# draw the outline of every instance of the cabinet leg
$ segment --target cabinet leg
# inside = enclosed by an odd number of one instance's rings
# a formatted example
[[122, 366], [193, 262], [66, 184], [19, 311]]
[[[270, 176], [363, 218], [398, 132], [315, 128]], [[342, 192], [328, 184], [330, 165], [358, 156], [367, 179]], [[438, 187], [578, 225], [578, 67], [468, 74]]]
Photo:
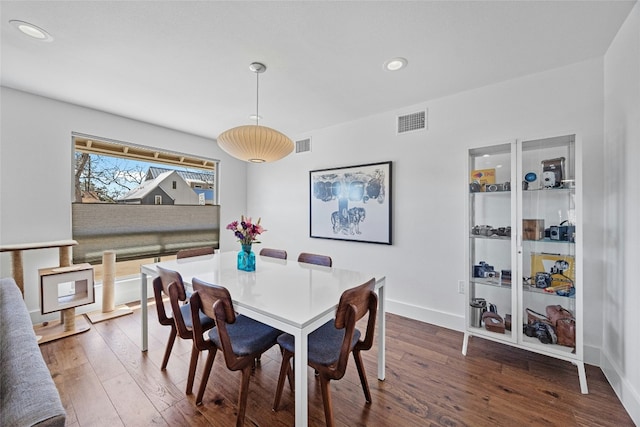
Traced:
[[465, 356], [466, 356], [467, 352], [469, 336], [470, 335], [466, 332], [465, 332], [463, 340], [462, 354]]
[[576, 362], [576, 364], [578, 371], [580, 386], [582, 395], [583, 394], [588, 394], [588, 388], [587, 384], [586, 373], [584, 365], [584, 362], [579, 361], [581, 362]]

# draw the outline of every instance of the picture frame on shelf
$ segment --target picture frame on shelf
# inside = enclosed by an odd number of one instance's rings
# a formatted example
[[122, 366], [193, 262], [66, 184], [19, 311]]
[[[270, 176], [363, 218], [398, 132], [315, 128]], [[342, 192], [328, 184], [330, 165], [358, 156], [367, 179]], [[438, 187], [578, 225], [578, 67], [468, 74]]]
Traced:
[[309, 180], [310, 222], [310, 237], [392, 245], [392, 161], [383, 162], [316, 170], [310, 171]]

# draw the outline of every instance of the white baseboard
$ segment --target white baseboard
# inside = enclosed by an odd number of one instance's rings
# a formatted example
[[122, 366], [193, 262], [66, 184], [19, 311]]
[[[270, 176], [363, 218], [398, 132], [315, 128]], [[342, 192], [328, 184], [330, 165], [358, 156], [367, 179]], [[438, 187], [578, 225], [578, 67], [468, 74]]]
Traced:
[[612, 361], [606, 351], [601, 351], [602, 355], [600, 365], [608, 381], [624, 407], [635, 424], [640, 426], [640, 392], [633, 387], [622, 374], [622, 371], [618, 365]]
[[462, 332], [464, 331], [465, 320], [463, 315], [455, 314], [430, 309], [393, 300], [386, 299], [386, 311], [395, 314], [434, 325]]

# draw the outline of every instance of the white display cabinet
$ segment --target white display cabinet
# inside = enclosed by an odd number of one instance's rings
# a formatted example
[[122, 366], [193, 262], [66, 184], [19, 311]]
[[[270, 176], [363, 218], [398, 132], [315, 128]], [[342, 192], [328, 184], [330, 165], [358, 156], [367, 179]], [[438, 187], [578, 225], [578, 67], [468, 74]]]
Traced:
[[470, 337], [477, 336], [568, 361], [576, 365], [582, 394], [588, 392], [583, 358], [582, 257], [581, 163], [580, 146], [575, 134], [536, 139], [517, 140], [495, 145], [473, 148], [468, 151], [467, 255], [467, 268], [465, 332], [462, 352], [466, 355]]

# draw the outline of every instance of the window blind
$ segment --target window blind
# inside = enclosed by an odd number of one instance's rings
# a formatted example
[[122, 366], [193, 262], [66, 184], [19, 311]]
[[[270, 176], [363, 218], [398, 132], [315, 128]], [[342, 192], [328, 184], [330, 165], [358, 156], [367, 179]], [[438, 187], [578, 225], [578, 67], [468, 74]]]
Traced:
[[105, 250], [112, 250], [116, 252], [116, 260], [121, 261], [163, 256], [176, 254], [178, 250], [206, 246], [219, 247], [220, 218], [218, 205], [139, 205], [88, 203], [72, 203], [72, 236], [79, 244], [73, 247], [73, 263], [84, 263], [99, 264], [102, 260], [102, 255]]

